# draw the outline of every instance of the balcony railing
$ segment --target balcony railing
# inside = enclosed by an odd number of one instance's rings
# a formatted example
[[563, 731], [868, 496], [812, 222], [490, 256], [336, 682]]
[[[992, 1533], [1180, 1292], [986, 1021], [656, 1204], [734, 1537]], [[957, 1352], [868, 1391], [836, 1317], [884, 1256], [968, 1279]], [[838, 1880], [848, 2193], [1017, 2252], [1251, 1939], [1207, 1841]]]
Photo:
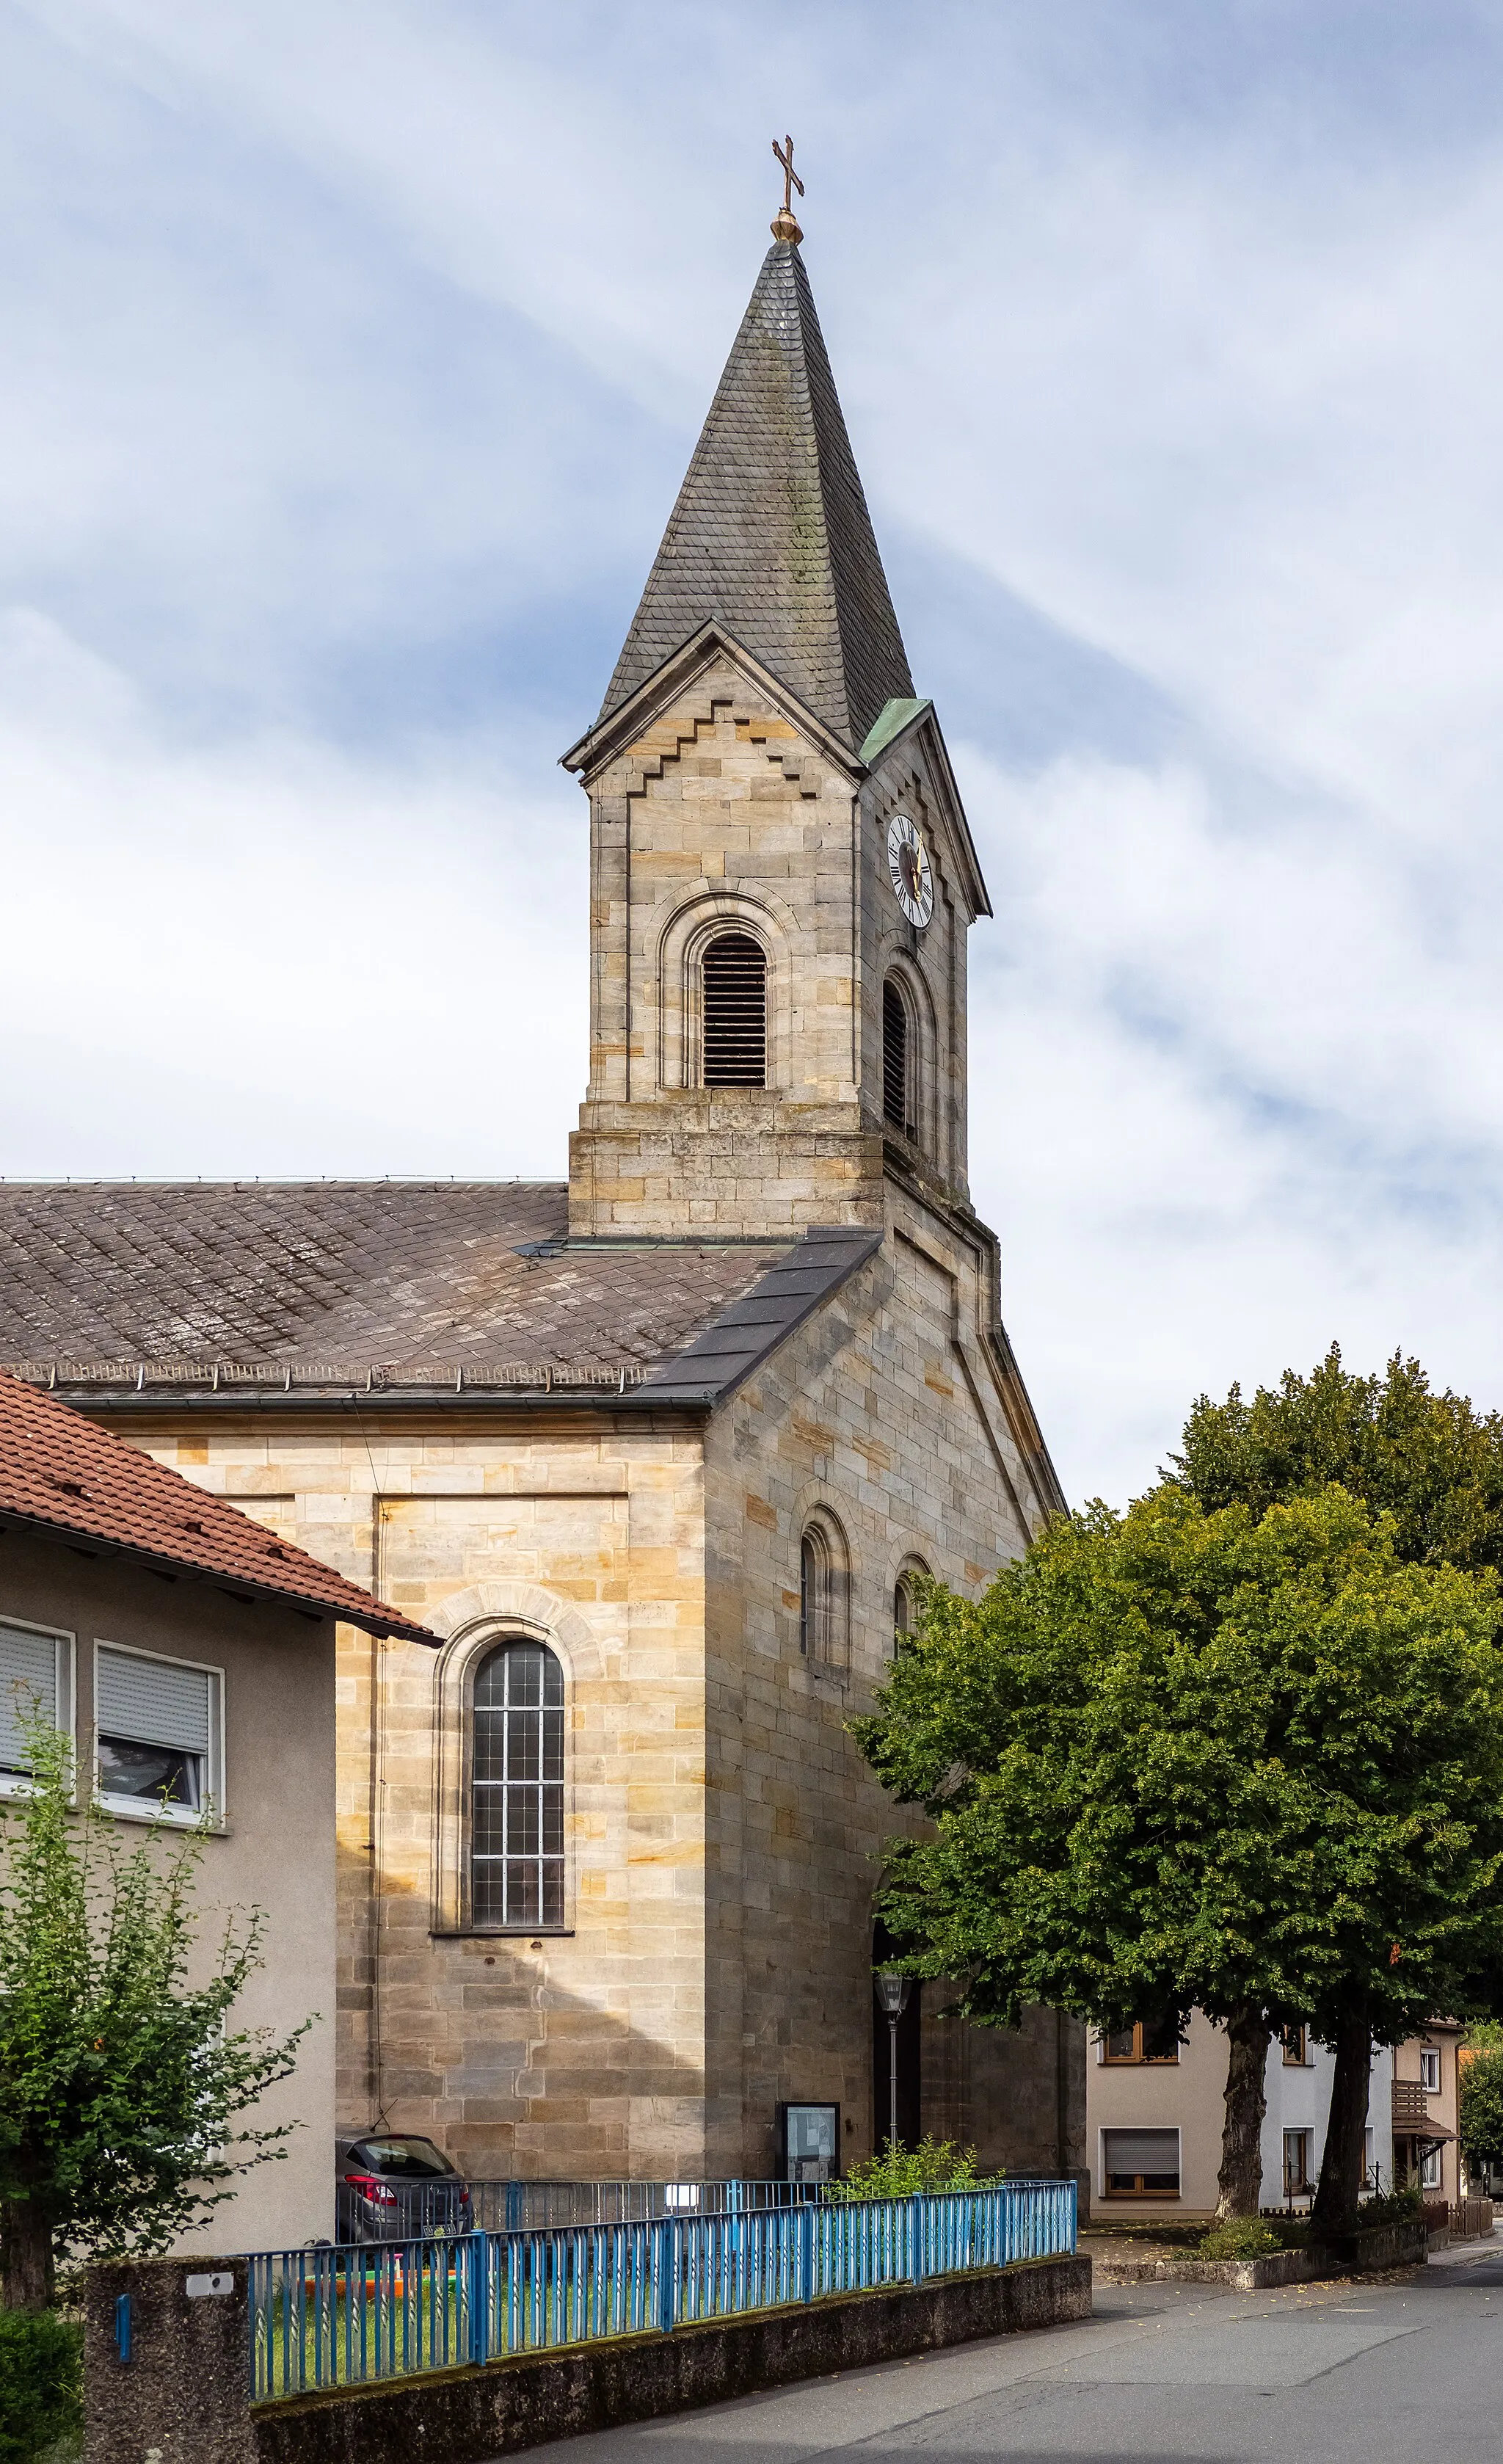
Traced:
[[1392, 2128], [1399, 2135], [1424, 2135], [1431, 2118], [1426, 2090], [1420, 2081], [1395, 2079], [1392, 2083]]

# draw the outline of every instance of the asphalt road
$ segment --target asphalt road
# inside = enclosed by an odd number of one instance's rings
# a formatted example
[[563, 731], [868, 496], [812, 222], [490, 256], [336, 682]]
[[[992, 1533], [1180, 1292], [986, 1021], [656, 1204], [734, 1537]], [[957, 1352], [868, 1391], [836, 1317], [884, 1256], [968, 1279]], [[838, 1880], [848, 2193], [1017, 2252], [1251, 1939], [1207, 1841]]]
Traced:
[[546, 2453], [575, 2464], [800, 2464], [817, 2457], [851, 2457], [854, 2464], [919, 2464], [919, 2459], [1007, 2459], [1007, 2464], [1054, 2464], [1054, 2459], [1130, 2459], [1130, 2464], [1224, 2464], [1265, 2457], [1288, 2464], [1443, 2464], [1503, 2456], [1503, 2245], [1497, 2251], [1429, 2265], [1403, 2282], [1346, 2282], [1240, 2296], [1208, 2286], [1100, 2288], [1090, 2322], [1024, 2334], [783, 2389], [723, 2407], [559, 2443]]

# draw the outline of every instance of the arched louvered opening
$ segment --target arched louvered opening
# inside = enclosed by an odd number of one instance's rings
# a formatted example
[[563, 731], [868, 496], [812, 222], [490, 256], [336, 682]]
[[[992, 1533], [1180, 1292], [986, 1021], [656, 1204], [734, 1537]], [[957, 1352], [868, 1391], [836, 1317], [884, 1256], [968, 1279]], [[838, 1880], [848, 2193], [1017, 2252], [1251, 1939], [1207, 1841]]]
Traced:
[[907, 1135], [914, 1135], [914, 1108], [912, 1098], [912, 1044], [908, 1007], [897, 983], [888, 978], [882, 989], [882, 1090], [884, 1118]]
[[703, 1084], [709, 1088], [763, 1088], [767, 1082], [767, 1013], [766, 957], [760, 945], [747, 934], [730, 932], [718, 935], [705, 947], [702, 962], [703, 1002]]

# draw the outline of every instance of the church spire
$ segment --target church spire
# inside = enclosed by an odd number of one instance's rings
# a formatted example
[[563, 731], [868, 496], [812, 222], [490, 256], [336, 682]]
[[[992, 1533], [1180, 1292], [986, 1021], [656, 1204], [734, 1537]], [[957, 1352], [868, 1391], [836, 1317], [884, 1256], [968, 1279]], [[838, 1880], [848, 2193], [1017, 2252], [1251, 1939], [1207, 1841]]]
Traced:
[[773, 222], [774, 241], [766, 257], [601, 708], [604, 719], [706, 623], [718, 623], [800, 698], [839, 739], [857, 752], [889, 701], [913, 696], [911, 675], [837, 393], [790, 209]]

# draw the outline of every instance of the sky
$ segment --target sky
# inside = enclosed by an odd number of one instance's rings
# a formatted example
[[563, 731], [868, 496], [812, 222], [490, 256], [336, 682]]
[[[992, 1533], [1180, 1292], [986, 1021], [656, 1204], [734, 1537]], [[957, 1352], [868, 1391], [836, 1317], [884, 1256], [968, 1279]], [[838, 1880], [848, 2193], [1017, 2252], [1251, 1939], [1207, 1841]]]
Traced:
[[1333, 1339], [1365, 1371], [1401, 1347], [1487, 1408], [1503, 1407], [1498, 1232], [1503, 1183], [1503, 0], [0, 0], [0, 842], [6, 1022], [0, 1168], [9, 1177], [559, 1174], [586, 1071], [586, 804], [556, 759], [593, 717], [763, 252], [780, 189], [769, 140], [795, 131], [807, 263], [919, 688], [938, 704], [996, 911], [971, 938], [971, 1192], [1003, 1241], [1003, 1312], [1068, 1494], [1123, 1500], [1152, 1481], [1195, 1395], [1312, 1365]]

